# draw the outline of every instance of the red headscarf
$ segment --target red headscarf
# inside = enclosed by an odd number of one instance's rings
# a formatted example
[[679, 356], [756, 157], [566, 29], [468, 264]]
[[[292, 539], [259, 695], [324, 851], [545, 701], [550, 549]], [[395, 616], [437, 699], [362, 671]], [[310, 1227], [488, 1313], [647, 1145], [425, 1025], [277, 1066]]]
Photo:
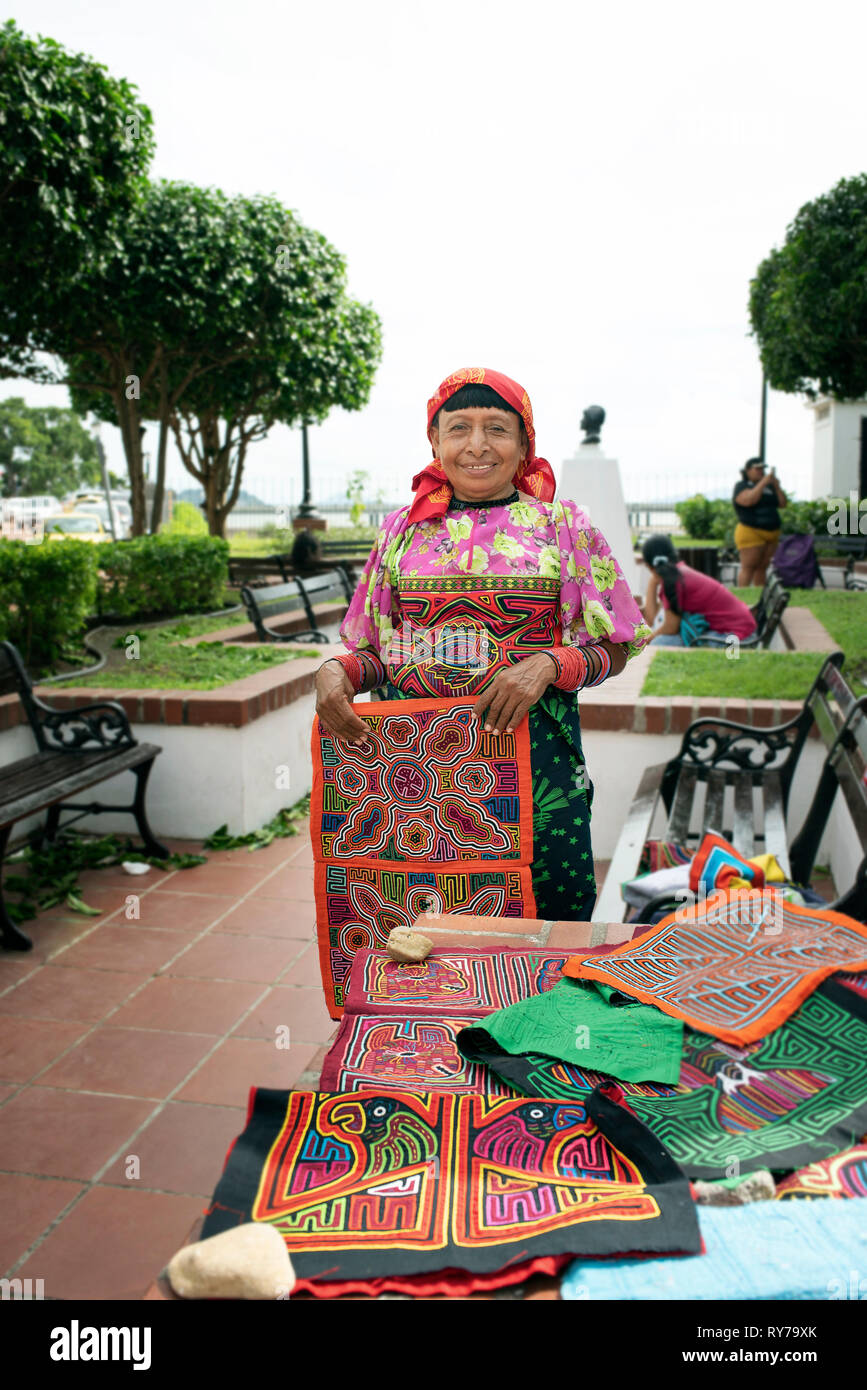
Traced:
[[[548, 461], [535, 455], [535, 434], [530, 400], [522, 386], [501, 373], [484, 368], [463, 368], [449, 375], [427, 403], [428, 439], [434, 417], [444, 403], [467, 384], [483, 384], [489, 386], [520, 414], [529, 442], [527, 457], [519, 466], [512, 482], [542, 501], [552, 501], [555, 491], [554, 475]], [[440, 460], [434, 456], [434, 461], [413, 478], [414, 499], [406, 524], [414, 524], [445, 514], [453, 493]]]

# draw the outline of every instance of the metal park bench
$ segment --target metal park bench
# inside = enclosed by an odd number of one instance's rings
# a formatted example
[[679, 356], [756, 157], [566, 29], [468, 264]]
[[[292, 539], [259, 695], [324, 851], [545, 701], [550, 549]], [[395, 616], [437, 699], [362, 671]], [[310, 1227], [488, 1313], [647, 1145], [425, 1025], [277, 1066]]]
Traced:
[[[10, 642], [0, 642], [0, 694], [17, 692], [36, 741], [38, 752], [4, 766], [0, 772], [0, 866], [15, 822], [47, 810], [46, 820], [38, 839], [52, 841], [58, 833], [61, 813], [70, 810], [79, 813], [65, 822], [64, 828], [85, 815], [121, 811], [134, 816], [146, 854], [164, 859], [170, 852], [152, 834], [145, 813], [146, 784], [155, 758], [162, 750], [159, 746], [136, 742], [121, 704], [111, 701], [94, 703], [63, 711], [54, 710], [33, 693], [33, 688], [17, 649]], [[137, 786], [131, 806], [74, 803], [68, 799], [124, 771], [134, 771]], [[5, 908], [0, 885], [0, 942], [6, 949], [29, 950], [33, 943], [12, 921]]]
[[[302, 578], [297, 575], [287, 583], [255, 588], [244, 586], [239, 593], [260, 641], [314, 641], [327, 644], [330, 639], [317, 627], [313, 604], [346, 597], [344, 578], [338, 570], [333, 569]], [[269, 625], [274, 619], [300, 609], [304, 611], [309, 627], [303, 631], [291, 633], [282, 632]]]
[[[775, 574], [771, 573], [768, 577], [759, 600], [750, 610], [756, 619], [756, 631], [750, 636], [739, 640], [739, 648], [767, 649], [779, 626], [783, 614], [789, 602], [789, 595]], [[728, 638], [710, 638], [705, 636], [697, 638], [692, 645], [698, 647], [713, 648], [726, 647]]]
[[[637, 877], [642, 852], [658, 810], [664, 810], [665, 824], [658, 836], [696, 851], [708, 829], [724, 835], [743, 856], [772, 852], [785, 873], [798, 883], [808, 884], [837, 788], [841, 788], [864, 853], [854, 881], [833, 905], [835, 909], [863, 919], [867, 911], [867, 696], [857, 699], [840, 673], [844, 654], [835, 651], [824, 663], [798, 715], [786, 724], [764, 729], [713, 717], [698, 719], [685, 732], [679, 753], [667, 763], [646, 768], [620, 835], [594, 915], [596, 921], [623, 921], [626, 909], [620, 893], [621, 884]], [[790, 846], [787, 842], [786, 819], [793, 774], [814, 721], [828, 750], [817, 788], [803, 826]], [[646, 921], [663, 906], [678, 907], [669, 895], [650, 900], [637, 920]]]
[[229, 557], [229, 582], [233, 585], [245, 585], [249, 588], [271, 586], [275, 577], [286, 583], [299, 578], [305, 585], [311, 579], [322, 574], [336, 574], [347, 602], [351, 602], [356, 584], [350, 565], [339, 561], [332, 561], [327, 565], [314, 566], [302, 571], [293, 566], [290, 551], [266, 556], [252, 557]]

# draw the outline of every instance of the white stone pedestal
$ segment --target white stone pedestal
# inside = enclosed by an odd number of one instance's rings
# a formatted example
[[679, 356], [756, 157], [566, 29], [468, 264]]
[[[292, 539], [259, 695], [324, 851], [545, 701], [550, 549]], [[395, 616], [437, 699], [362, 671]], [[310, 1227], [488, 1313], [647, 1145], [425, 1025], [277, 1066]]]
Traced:
[[571, 500], [587, 511], [593, 523], [604, 535], [634, 594], [643, 595], [646, 585], [646, 574], [635, 562], [618, 461], [606, 455], [599, 444], [581, 444], [573, 457], [563, 462], [558, 495], [560, 499]]

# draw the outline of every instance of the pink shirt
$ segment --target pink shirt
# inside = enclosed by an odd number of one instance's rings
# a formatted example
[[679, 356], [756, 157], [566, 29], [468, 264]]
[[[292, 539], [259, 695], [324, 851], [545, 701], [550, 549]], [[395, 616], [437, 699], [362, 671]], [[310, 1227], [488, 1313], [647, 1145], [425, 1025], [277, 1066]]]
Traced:
[[[735, 596], [721, 583], [679, 561], [677, 567], [680, 578], [678, 598], [683, 613], [702, 614], [708, 622], [710, 631], [734, 635], [741, 639], [751, 636], [756, 631], [756, 622], [748, 606]], [[660, 586], [659, 597], [662, 604], [667, 610], [669, 604], [664, 591]]]

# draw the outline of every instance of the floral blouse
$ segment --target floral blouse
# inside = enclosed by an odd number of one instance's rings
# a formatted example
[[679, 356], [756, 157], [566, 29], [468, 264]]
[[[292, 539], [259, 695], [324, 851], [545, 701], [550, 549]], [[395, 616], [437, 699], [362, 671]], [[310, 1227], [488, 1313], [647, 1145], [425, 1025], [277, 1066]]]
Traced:
[[499, 575], [559, 581], [559, 609], [563, 645], [584, 645], [604, 639], [623, 645], [628, 658], [638, 653], [652, 637], [628, 584], [602, 533], [594, 527], [587, 513], [570, 500], [549, 503], [521, 500], [508, 504], [492, 504], [489, 508], [451, 509], [442, 517], [407, 527], [408, 506], [386, 516], [340, 631], [343, 642], [353, 651], [372, 649], [385, 664], [395, 628], [400, 626], [400, 578], [441, 580], [456, 576]]

